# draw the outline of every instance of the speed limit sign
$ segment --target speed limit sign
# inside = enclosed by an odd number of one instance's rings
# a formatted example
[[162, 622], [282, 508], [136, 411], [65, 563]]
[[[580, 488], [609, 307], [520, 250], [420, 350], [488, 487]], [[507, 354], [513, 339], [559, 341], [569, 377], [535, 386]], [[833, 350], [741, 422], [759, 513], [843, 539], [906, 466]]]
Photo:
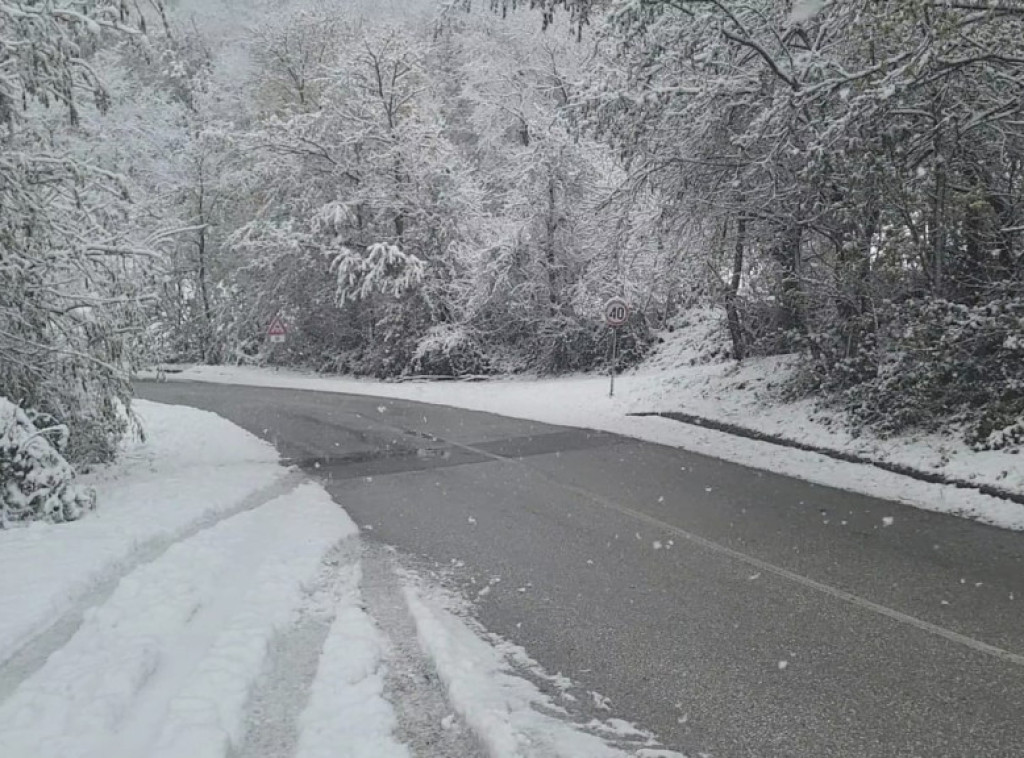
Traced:
[[609, 397], [614, 397], [614, 384], [615, 372], [618, 361], [618, 336], [619, 328], [628, 322], [629, 308], [627, 303], [622, 297], [613, 297], [604, 304], [604, 316], [606, 324], [610, 327], [611, 341], [611, 360], [609, 366], [610, 385], [609, 392]]
[[619, 297], [614, 297], [607, 301], [604, 307], [604, 314], [606, 324], [611, 327], [618, 327], [623, 325], [627, 322], [629, 313], [628, 305], [625, 300]]

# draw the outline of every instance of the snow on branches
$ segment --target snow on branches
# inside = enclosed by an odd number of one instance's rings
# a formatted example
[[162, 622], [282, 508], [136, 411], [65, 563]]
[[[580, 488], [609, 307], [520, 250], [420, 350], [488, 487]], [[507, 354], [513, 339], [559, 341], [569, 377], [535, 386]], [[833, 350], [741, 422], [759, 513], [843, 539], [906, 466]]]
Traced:
[[387, 243], [373, 243], [362, 253], [345, 248], [336, 253], [331, 263], [331, 269], [337, 276], [337, 298], [339, 306], [343, 306], [348, 302], [365, 299], [375, 291], [398, 299], [421, 283], [424, 275], [424, 263], [414, 255], [404, 252], [395, 245]]
[[126, 5], [101, 0], [28, 2], [4, 0], [0, 4], [0, 117], [5, 127], [0, 133], [0, 393], [58, 418], [75, 432], [68, 453], [76, 460], [105, 460], [112, 455], [125, 421], [113, 408], [130, 397], [126, 372], [133, 323], [141, 300], [143, 275], [155, 255], [146, 245], [147, 234], [131, 235], [129, 181], [94, 158], [93, 126], [85, 128], [85, 115], [99, 114], [111, 104], [94, 65], [97, 51], [114, 37], [137, 33], [127, 26]]
[[105, 30], [138, 33], [125, 23], [128, 17], [127, 4], [122, 0], [47, 0], [43, 1], [3, 0], [0, 4], [0, 121], [13, 130], [16, 121], [23, 119], [30, 100], [46, 105], [58, 104], [65, 108], [72, 125], [79, 120], [79, 94], [89, 95], [101, 109], [107, 105], [107, 94], [99, 77], [88, 60]]

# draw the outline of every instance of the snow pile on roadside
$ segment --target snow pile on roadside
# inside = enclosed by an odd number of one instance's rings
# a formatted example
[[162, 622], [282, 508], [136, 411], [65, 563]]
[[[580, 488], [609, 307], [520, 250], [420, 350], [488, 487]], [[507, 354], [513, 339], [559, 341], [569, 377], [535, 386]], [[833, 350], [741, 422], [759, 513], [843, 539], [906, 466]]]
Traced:
[[[507, 657], [500, 649], [478, 636], [468, 624], [445, 608], [442, 602], [425, 594], [410, 581], [403, 588], [405, 599], [414, 620], [421, 646], [430, 657], [447, 689], [450, 702], [485, 746], [492, 758], [646, 758], [684, 758], [681, 754], [660, 748], [652, 736], [620, 721], [605, 723], [596, 720], [584, 725], [572, 723], [562, 708], [530, 681], [514, 673]], [[642, 744], [624, 748], [612, 745], [606, 739], [613, 737]]]
[[[855, 440], [814, 421], [810, 402], [773, 406], [776, 401], [758, 393], [777, 386], [789, 359], [774, 358], [749, 362], [738, 368], [732, 363], [701, 365], [654, 373], [642, 371], [616, 378], [616, 397], [608, 398], [609, 378], [592, 375], [540, 380], [505, 379], [482, 382], [422, 382], [392, 383], [245, 367], [193, 367], [167, 377], [176, 380], [321, 391], [402, 399], [483, 411], [542, 422], [606, 431], [679, 448], [752, 467], [934, 511], [971, 518], [1002, 528], [1024, 530], [1024, 505], [953, 486], [927, 483], [868, 465], [840, 461], [834, 458], [655, 417], [632, 417], [629, 413], [652, 411], [684, 411], [721, 420], [731, 420], [751, 429], [783, 429], [794, 436], [816, 427], [830, 448], [855, 452], [868, 438]], [[943, 451], [957, 444], [951, 437], [935, 440], [874, 442], [879, 455], [928, 471], [969, 473], [978, 484], [988, 477], [1007, 489], [1024, 495], [1024, 467], [1008, 466], [1017, 459], [1001, 452], [979, 453], [964, 450], [952, 471], [943, 470]]]
[[87, 613], [83, 624], [68, 644], [58, 650], [0, 706], [0, 754], [14, 756], [135, 755], [212, 757], [226, 755], [230, 745], [240, 745], [243, 736], [244, 708], [251, 684], [259, 676], [271, 634], [288, 623], [303, 596], [303, 583], [315, 576], [324, 552], [344, 537], [356, 533], [356, 527], [318, 486], [306, 485], [253, 511], [235, 516], [169, 548], [163, 555], [123, 578], [109, 601]]
[[289, 476], [277, 463], [278, 456], [274, 448], [212, 413], [139, 401], [135, 406], [145, 425], [148, 442], [130, 442], [120, 463], [82, 480], [97, 489], [98, 509], [75, 523], [58, 525], [38, 522], [0, 532], [0, 576], [7, 578], [0, 588], [0, 665], [29, 639], [52, 625], [92, 588], [138, 560], [140, 556], [155, 551], [203, 523], [247, 506], [246, 497]]

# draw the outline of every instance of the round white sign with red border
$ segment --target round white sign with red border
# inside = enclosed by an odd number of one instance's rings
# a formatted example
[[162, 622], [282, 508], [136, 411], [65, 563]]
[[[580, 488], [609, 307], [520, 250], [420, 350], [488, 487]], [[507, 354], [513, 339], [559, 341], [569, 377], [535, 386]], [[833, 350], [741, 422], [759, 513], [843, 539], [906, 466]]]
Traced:
[[613, 327], [619, 327], [623, 325], [627, 322], [629, 315], [629, 307], [627, 303], [623, 298], [617, 297], [613, 297], [604, 304], [604, 314], [606, 325]]

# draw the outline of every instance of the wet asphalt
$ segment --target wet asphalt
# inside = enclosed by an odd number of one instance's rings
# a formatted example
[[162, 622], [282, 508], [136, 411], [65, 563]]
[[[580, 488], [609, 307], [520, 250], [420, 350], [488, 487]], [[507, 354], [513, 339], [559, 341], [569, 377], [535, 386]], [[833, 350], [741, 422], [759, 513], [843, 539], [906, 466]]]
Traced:
[[138, 384], [139, 397], [212, 410], [275, 444], [284, 458], [318, 477], [372, 540], [388, 545], [477, 600], [473, 613], [489, 630], [525, 647], [549, 672], [560, 672], [608, 698], [612, 714], [655, 731], [667, 746], [691, 755], [721, 758], [1019, 758], [1024, 755], [1024, 535], [763, 472], [680, 450], [598, 432], [558, 427], [447, 407], [381, 398], [182, 382]]

